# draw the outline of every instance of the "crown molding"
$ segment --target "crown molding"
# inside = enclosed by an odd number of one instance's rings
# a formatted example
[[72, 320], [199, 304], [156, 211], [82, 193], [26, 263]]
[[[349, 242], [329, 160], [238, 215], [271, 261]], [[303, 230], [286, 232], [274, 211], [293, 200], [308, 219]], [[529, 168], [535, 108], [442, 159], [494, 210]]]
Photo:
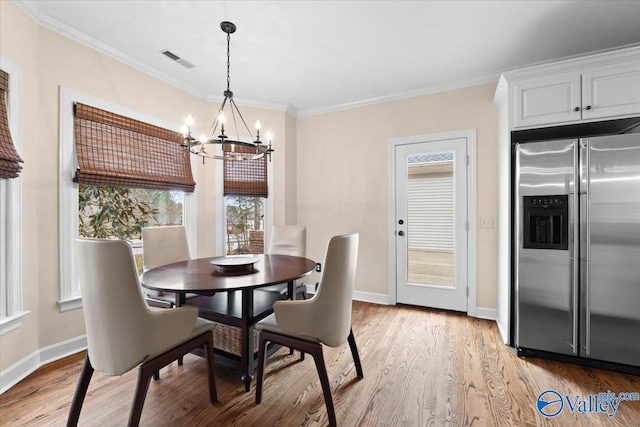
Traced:
[[[321, 107], [298, 110], [294, 105], [287, 103], [265, 102], [234, 98], [238, 104], [246, 107], [273, 110], [284, 112], [296, 118], [301, 118], [367, 106], [469, 87], [498, 81], [502, 75], [511, 80], [532, 77], [554, 71], [571, 71], [587, 64], [593, 65], [602, 62], [610, 62], [612, 58], [628, 60], [640, 55], [640, 43], [590, 53], [503, 70], [476, 77], [420, 87], [411, 90]], [[20, 8], [39, 24], [77, 42], [96, 50], [142, 72], [192, 95], [210, 102], [221, 102], [223, 98], [216, 95], [204, 94], [194, 87], [167, 75], [97, 40], [79, 32], [45, 15], [34, 0], [13, 0]]]
[[434, 85], [424, 86], [411, 90], [360, 100], [318, 108], [304, 109], [297, 112], [299, 118], [357, 108], [415, 97], [458, 89], [489, 83], [498, 82], [501, 72], [487, 74], [482, 76], [448, 82], [439, 83]]
[[532, 64], [527, 66], [508, 69], [482, 76], [437, 84], [397, 93], [325, 107], [299, 110], [297, 117], [305, 117], [361, 107], [387, 102], [474, 86], [487, 83], [498, 82], [502, 76], [510, 81], [530, 78], [551, 73], [566, 72], [582, 69], [586, 66], [595, 66], [603, 64], [610, 64], [615, 61], [628, 61], [640, 59], [640, 43], [636, 43], [604, 50]]
[[547, 61], [513, 69], [503, 71], [502, 74], [507, 81], [511, 82], [519, 80], [541, 77], [551, 74], [565, 73], [574, 72], [589, 67], [595, 67], [603, 65], [609, 65], [619, 62], [636, 61], [640, 60], [640, 43], [633, 43], [635, 44], [626, 45], [563, 58], [551, 61]]
[[[115, 59], [142, 72], [179, 89], [187, 93], [210, 102], [221, 102], [223, 98], [209, 94], [204, 94], [193, 86], [187, 84], [143, 63], [135, 58], [109, 46], [102, 42], [94, 38], [88, 36], [44, 14], [38, 6], [36, 1], [30, 0], [14, 0], [14, 2], [38, 24], [99, 52]], [[270, 103], [248, 100], [234, 99], [238, 104], [249, 107], [281, 111], [291, 114], [295, 116], [298, 112], [293, 106], [287, 103]]]
[[144, 73], [149, 75], [188, 93], [201, 98], [206, 99], [195, 87], [183, 83], [144, 64], [135, 58], [125, 54], [118, 50], [113, 48], [98, 40], [88, 36], [60, 22], [49, 17], [42, 12], [35, 1], [29, 0], [15, 0], [13, 1], [26, 12], [34, 21], [40, 25], [99, 52], [115, 59]]
[[[283, 112], [291, 115], [297, 118], [298, 110], [290, 103], [269, 102], [249, 100], [249, 99], [238, 98], [234, 96], [233, 99], [237, 105], [249, 108], [265, 109]], [[204, 98], [206, 101], [220, 104], [225, 97], [217, 95], [211, 95]]]
[[[223, 98], [217, 95], [205, 94], [195, 88], [142, 63], [135, 58], [121, 52], [60, 22], [49, 17], [43, 13], [34, 0], [14, 0], [14, 2], [38, 24], [121, 62], [185, 92], [210, 102], [220, 103]], [[282, 111], [296, 118], [305, 117], [367, 106], [376, 104], [466, 87], [497, 81], [501, 73], [492, 73], [492, 74], [475, 78], [421, 87], [413, 90], [339, 104], [303, 110], [299, 110], [290, 103], [273, 103], [234, 98], [237, 104], [247, 107]]]

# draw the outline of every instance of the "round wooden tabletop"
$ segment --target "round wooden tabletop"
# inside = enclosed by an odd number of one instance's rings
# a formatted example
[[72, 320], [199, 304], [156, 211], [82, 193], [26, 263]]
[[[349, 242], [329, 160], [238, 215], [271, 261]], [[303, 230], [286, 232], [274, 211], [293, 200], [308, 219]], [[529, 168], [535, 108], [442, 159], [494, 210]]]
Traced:
[[315, 269], [316, 263], [307, 258], [284, 255], [254, 255], [260, 259], [254, 266], [253, 271], [223, 272], [210, 262], [214, 257], [203, 258], [174, 263], [152, 269], [145, 272], [140, 276], [141, 285], [151, 290], [170, 292], [207, 292], [228, 291], [257, 288], [270, 285], [285, 283], [301, 278], [309, 274]]

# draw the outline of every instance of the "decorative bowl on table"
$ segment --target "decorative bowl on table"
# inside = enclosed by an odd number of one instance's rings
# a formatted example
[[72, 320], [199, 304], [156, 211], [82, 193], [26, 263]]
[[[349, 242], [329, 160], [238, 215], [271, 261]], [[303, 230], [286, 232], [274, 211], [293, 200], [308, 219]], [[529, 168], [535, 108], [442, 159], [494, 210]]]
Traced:
[[248, 273], [253, 272], [255, 263], [259, 262], [260, 258], [256, 256], [240, 255], [232, 255], [228, 256], [224, 256], [212, 258], [209, 262], [216, 267], [216, 271], [220, 273]]

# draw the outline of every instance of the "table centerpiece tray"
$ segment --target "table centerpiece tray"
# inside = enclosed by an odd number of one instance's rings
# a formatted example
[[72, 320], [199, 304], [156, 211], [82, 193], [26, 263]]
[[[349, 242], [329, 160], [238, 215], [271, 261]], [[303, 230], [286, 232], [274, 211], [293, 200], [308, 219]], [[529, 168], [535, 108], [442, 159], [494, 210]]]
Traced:
[[240, 255], [231, 255], [227, 256], [223, 256], [212, 258], [209, 262], [216, 267], [216, 272], [221, 273], [228, 273], [235, 274], [250, 273], [255, 270], [255, 264], [260, 261], [260, 258], [256, 256]]

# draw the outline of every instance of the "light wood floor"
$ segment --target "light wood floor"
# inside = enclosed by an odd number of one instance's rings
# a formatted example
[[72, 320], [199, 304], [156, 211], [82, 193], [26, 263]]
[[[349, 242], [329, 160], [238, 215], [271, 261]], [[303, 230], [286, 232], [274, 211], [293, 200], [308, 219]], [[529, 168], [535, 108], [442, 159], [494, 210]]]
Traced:
[[[360, 381], [356, 377], [348, 345], [335, 349], [326, 348], [325, 355], [336, 408], [338, 423], [345, 426], [640, 426], [640, 402], [622, 402], [614, 419], [602, 414], [571, 414], [566, 408], [558, 417], [545, 419], [535, 409], [536, 398], [542, 391], [553, 389], [562, 394], [583, 396], [610, 390], [615, 393], [640, 391], [640, 377], [538, 359], [521, 360], [502, 344], [495, 322], [470, 318], [460, 314], [403, 306], [384, 306], [354, 302], [353, 328], [360, 351], [365, 377]], [[309, 356], [302, 362], [282, 350], [268, 362], [262, 405], [254, 404], [254, 383], [251, 393], [245, 393], [236, 371], [217, 365], [217, 382], [220, 402], [214, 405], [208, 403], [204, 361], [196, 356], [189, 355], [181, 368], [175, 363], [161, 371], [161, 380], [151, 384], [143, 411], [141, 425], [150, 426], [326, 426], [327, 418], [321, 390], [313, 362]], [[0, 397], [0, 424], [4, 426], [60, 426], [65, 424], [84, 355], [78, 354], [41, 368]], [[135, 371], [120, 377], [109, 377], [95, 373], [80, 417], [80, 426], [121, 426], [126, 424], [136, 379]]]

